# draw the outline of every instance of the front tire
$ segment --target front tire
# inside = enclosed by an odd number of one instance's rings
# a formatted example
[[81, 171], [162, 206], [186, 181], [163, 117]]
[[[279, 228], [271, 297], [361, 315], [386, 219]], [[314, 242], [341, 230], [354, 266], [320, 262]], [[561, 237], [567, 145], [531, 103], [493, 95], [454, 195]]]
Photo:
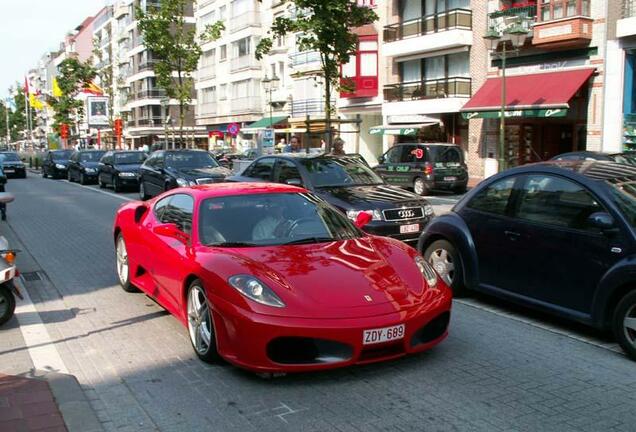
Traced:
[[48, 176], [48, 175], [45, 169], [43, 167], [42, 170], [42, 177], [46, 179]]
[[117, 177], [113, 177], [112, 182], [113, 187], [113, 191], [116, 193], [120, 193], [122, 190], [122, 188]]
[[220, 359], [217, 349], [216, 337], [212, 317], [212, 311], [204, 288], [200, 280], [195, 280], [190, 284], [187, 294], [187, 313], [188, 329], [191, 343], [196, 354], [203, 361], [209, 363], [217, 363]]
[[84, 173], [80, 173], [79, 183], [82, 185], [86, 185], [88, 182], [86, 178]]
[[413, 187], [415, 193], [421, 196], [424, 196], [429, 194], [430, 190], [428, 186], [426, 184], [423, 179], [418, 177], [414, 180]]
[[423, 256], [433, 267], [441, 278], [452, 289], [454, 297], [461, 297], [466, 295], [467, 293], [463, 277], [463, 268], [461, 259], [455, 247], [448, 240], [437, 240], [428, 246], [424, 252]]
[[67, 178], [68, 182], [72, 182], [74, 181], [73, 178], [71, 171], [69, 171], [71, 170], [67, 171]]
[[123, 290], [129, 293], [138, 292], [138, 289], [131, 284], [130, 279], [130, 269], [127, 249], [125, 241], [121, 233], [117, 235], [116, 244], [116, 262], [118, 278], [121, 286]]
[[636, 360], [636, 289], [623, 297], [616, 307], [612, 321], [612, 328], [614, 335], [621, 347], [632, 360]]
[[6, 285], [13, 283], [11, 280], [0, 287], [0, 325], [5, 323], [13, 316], [15, 309], [15, 298], [9, 286]]

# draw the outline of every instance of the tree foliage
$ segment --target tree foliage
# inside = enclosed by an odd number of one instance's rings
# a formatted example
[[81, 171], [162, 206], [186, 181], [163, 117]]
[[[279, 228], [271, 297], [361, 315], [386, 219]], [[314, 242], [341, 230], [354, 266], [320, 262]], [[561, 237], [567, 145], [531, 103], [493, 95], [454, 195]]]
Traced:
[[340, 87], [340, 66], [349, 62], [351, 56], [355, 54], [359, 37], [351, 30], [372, 23], [378, 19], [376, 13], [367, 7], [360, 6], [353, 0], [283, 0], [295, 4], [295, 12], [290, 16], [280, 16], [275, 19], [267, 37], [260, 40], [256, 52], [256, 58], [260, 59], [271, 51], [273, 43], [272, 37], [283, 37], [289, 34], [296, 34], [296, 44], [299, 51], [317, 51], [320, 55], [325, 92], [324, 96], [329, 151], [332, 145], [331, 120], [333, 109], [331, 102], [332, 90]]
[[28, 129], [25, 111], [25, 99], [23, 90], [20, 84], [16, 83], [15, 87], [10, 87], [9, 89], [10, 99], [12, 99], [12, 103], [7, 103], [2, 100], [0, 111], [2, 117], [0, 120], [0, 135], [2, 138], [6, 137], [6, 113], [5, 109], [9, 108], [9, 125], [11, 133], [11, 141], [14, 141], [26, 138]]
[[[96, 75], [99, 79], [99, 83], [108, 99], [109, 128], [113, 129], [114, 125], [114, 81], [113, 68], [111, 64], [103, 65], [96, 70]], [[94, 56], [98, 61], [98, 65], [102, 64], [104, 60], [104, 53], [101, 48], [100, 40], [96, 38], [92, 41], [94, 46], [93, 51]], [[109, 43], [109, 57], [112, 62], [112, 50]], [[115, 144], [113, 140], [113, 149]]]
[[[178, 100], [179, 106], [180, 136], [183, 143], [183, 129], [185, 116], [191, 102], [194, 89], [194, 80], [192, 75], [197, 69], [202, 52], [194, 24], [187, 23], [185, 17], [186, 8], [193, 0], [161, 0], [158, 7], [148, 3], [147, 12], [137, 7], [136, 12], [138, 19], [138, 27], [143, 37], [145, 46], [152, 54], [153, 58], [156, 62], [154, 68], [157, 84], [165, 90], [167, 97]], [[206, 27], [201, 36], [201, 42], [205, 42], [218, 39], [225, 27], [221, 21]]]
[[53, 127], [58, 131], [61, 124], [71, 125], [75, 124], [75, 119], [84, 115], [84, 101], [77, 99], [78, 94], [85, 88], [89, 86], [96, 76], [97, 72], [89, 62], [82, 62], [75, 58], [67, 58], [60, 64], [57, 79], [58, 85], [63, 95], [57, 97], [51, 96], [47, 101], [54, 111], [54, 120]]

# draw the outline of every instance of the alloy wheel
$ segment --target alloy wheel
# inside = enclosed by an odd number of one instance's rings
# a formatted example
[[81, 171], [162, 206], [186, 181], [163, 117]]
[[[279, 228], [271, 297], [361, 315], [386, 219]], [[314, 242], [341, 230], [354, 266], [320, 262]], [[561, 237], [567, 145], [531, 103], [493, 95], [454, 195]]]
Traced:
[[139, 191], [139, 192], [141, 200], [145, 200], [146, 198], [144, 183], [141, 181], [140, 180]]
[[414, 185], [414, 192], [419, 195], [423, 195], [425, 192], [425, 188], [423, 180], [422, 180], [418, 178], [418, 179], [415, 180]]
[[118, 276], [121, 284], [124, 285], [127, 283], [129, 275], [129, 268], [127, 251], [123, 236], [120, 236], [117, 241], [116, 253], [117, 269]]
[[0, 317], [3, 317], [8, 311], [9, 305], [6, 299], [3, 295], [0, 295]]
[[632, 345], [632, 346], [636, 347], [636, 305], [633, 305], [628, 311], [625, 315], [623, 322], [624, 331], [627, 339]]
[[455, 273], [455, 266], [453, 258], [447, 250], [443, 249], [435, 249], [431, 254], [429, 258], [429, 262], [433, 267], [446, 284], [451, 285], [454, 279]]
[[208, 301], [203, 288], [197, 285], [193, 285], [190, 290], [187, 302], [188, 324], [188, 329], [193, 346], [200, 355], [204, 355], [208, 352], [213, 341], [213, 334], [210, 309]]

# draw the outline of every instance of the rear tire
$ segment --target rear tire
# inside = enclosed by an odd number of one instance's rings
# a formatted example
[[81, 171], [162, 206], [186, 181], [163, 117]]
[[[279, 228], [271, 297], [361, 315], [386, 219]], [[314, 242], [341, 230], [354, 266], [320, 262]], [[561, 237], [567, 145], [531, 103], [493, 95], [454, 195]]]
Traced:
[[615, 309], [612, 321], [612, 328], [614, 335], [621, 347], [632, 360], [636, 360], [636, 289], [623, 297], [618, 304]]
[[430, 190], [428, 186], [425, 183], [423, 179], [418, 177], [414, 180], [413, 187], [415, 193], [421, 196], [424, 196], [429, 194]]
[[122, 288], [125, 292], [132, 293], [140, 291], [130, 283], [130, 269], [127, 249], [125, 241], [121, 232], [117, 237], [115, 242], [116, 260], [117, 272], [119, 281]]
[[422, 255], [433, 267], [445, 283], [452, 289], [454, 297], [464, 297], [467, 293], [463, 276], [463, 267], [460, 256], [453, 244], [446, 240], [437, 240], [428, 246]]
[[188, 331], [193, 349], [198, 357], [203, 361], [207, 363], [218, 363], [222, 358], [218, 355], [216, 336], [213, 321], [213, 313], [204, 288], [200, 280], [194, 280], [190, 285], [187, 292], [186, 310], [188, 325]]
[[113, 187], [113, 191], [116, 193], [120, 193], [122, 190], [121, 186], [117, 177], [113, 177], [112, 182]]
[[10, 281], [0, 286], [0, 325], [5, 323], [13, 316], [15, 309], [15, 297], [11, 291], [11, 287], [6, 285], [14, 283]]
[[79, 183], [82, 185], [86, 185], [88, 183], [86, 178], [84, 174], [85, 173], [80, 173]]

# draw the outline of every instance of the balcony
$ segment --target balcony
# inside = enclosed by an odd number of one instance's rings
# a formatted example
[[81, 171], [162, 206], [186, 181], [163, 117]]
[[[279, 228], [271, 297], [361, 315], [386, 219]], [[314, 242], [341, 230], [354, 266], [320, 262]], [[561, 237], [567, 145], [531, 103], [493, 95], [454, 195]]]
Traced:
[[588, 45], [591, 41], [592, 37], [593, 21], [590, 14], [590, 0], [553, 0], [549, 2], [539, 3], [537, 9], [537, 21], [534, 26], [534, 36], [531, 43], [536, 46], [555, 48], [553, 47], [570, 47]]
[[217, 103], [213, 102], [209, 102], [211, 103], [203, 103], [198, 105], [197, 108], [197, 116], [201, 117], [205, 117], [216, 116], [217, 114]]
[[340, 92], [340, 97], [345, 98], [370, 98], [378, 96], [378, 76], [357, 76], [355, 77], [348, 77], [340, 79], [343, 86], [343, 91]]
[[488, 15], [488, 28], [493, 28], [502, 35], [503, 40], [509, 40], [510, 36], [504, 32], [508, 27], [519, 20], [521, 21], [521, 24], [524, 29], [529, 32], [528, 38], [531, 38], [533, 33], [533, 26], [537, 16], [537, 5], [531, 5], [527, 6], [511, 8], [494, 12]]
[[152, 71], [154, 71], [154, 68], [157, 63], [157, 61], [150, 60], [142, 63], [139, 66], [137, 72]]
[[259, 96], [248, 96], [246, 97], [231, 98], [231, 108], [230, 112], [234, 114], [257, 113], [261, 113], [262, 110], [261, 105], [261, 100]]
[[472, 11], [467, 9], [455, 9], [386, 26], [384, 30], [384, 55], [395, 57], [434, 51], [451, 48], [472, 45]]
[[137, 124], [139, 126], [159, 127], [163, 126], [163, 117], [159, 116], [154, 116], [152, 117], [143, 117], [138, 119]]
[[[291, 104], [290, 111], [290, 116], [293, 118], [303, 118], [308, 116], [317, 117], [324, 116], [325, 112], [325, 105], [323, 97], [318, 99], [307, 99], [293, 100]], [[335, 106], [336, 102], [334, 99], [331, 104]]]
[[255, 58], [253, 54], [249, 54], [231, 59], [230, 68], [231, 72], [235, 72], [243, 70], [254, 69], [260, 69], [261, 67], [260, 62]]
[[242, 14], [236, 16], [232, 16], [229, 21], [229, 32], [234, 33], [246, 28], [251, 27], [261, 27], [260, 16], [260, 12], [256, 11], [249, 11]]
[[384, 88], [384, 98], [386, 102], [406, 101], [453, 97], [471, 97], [471, 78], [461, 77], [452, 77], [447, 79], [406, 82], [387, 85]]
[[627, 37], [636, 35], [636, 0], [623, 0], [622, 10], [621, 17], [617, 22], [617, 31], [616, 29], [617, 37], [620, 38]]
[[212, 79], [216, 78], [216, 66], [214, 65], [206, 65], [208, 66], [203, 66], [199, 68], [197, 73], [197, 77], [199, 81], [203, 80]]
[[164, 90], [158, 89], [155, 89], [151, 90], [144, 90], [137, 92], [135, 96], [137, 100], [146, 99], [154, 99], [161, 98], [166, 96], [166, 92]]
[[306, 51], [304, 52], [298, 52], [290, 54], [289, 57], [291, 66], [295, 68], [303, 65], [321, 63], [320, 53], [316, 51]]

